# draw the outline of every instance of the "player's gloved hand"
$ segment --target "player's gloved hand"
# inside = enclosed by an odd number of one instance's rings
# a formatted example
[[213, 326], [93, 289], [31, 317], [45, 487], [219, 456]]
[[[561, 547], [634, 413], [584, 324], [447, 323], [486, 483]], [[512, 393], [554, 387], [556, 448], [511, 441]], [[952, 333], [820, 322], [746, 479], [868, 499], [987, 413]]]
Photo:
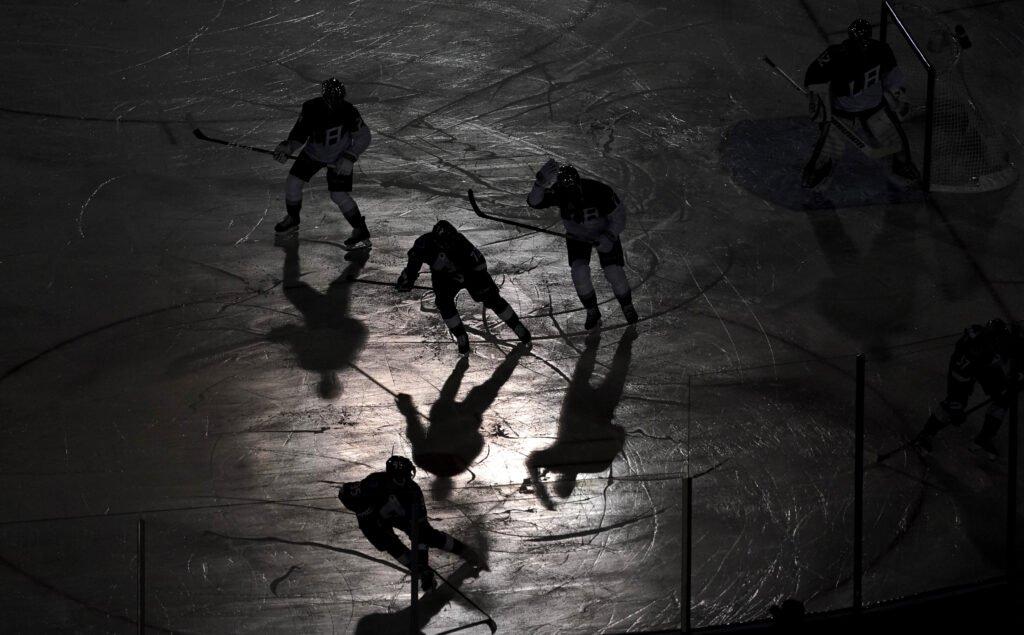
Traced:
[[291, 150], [289, 141], [285, 140], [278, 144], [273, 153], [273, 158], [280, 163], [284, 163], [288, 161], [288, 156]]
[[396, 288], [398, 291], [405, 292], [412, 290], [413, 285], [413, 281], [407, 275], [404, 270], [400, 275], [396, 283]]
[[603, 232], [598, 238], [596, 242], [597, 250], [601, 253], [609, 253], [613, 248], [617, 238], [612, 232]]
[[888, 92], [887, 94], [890, 105], [897, 115], [900, 121], [905, 120], [909, 115], [911, 110], [911, 106], [909, 102], [906, 98], [906, 92], [904, 88], [900, 87]]
[[555, 183], [559, 166], [558, 162], [549, 158], [547, 162], [540, 168], [536, 175], [536, 184], [546, 189], [551, 188]]
[[346, 152], [334, 166], [335, 170], [340, 174], [344, 176], [352, 175], [355, 157], [347, 153]]
[[828, 114], [822, 99], [818, 94], [812, 91], [808, 93], [808, 112], [812, 121], [820, 123], [826, 121]]

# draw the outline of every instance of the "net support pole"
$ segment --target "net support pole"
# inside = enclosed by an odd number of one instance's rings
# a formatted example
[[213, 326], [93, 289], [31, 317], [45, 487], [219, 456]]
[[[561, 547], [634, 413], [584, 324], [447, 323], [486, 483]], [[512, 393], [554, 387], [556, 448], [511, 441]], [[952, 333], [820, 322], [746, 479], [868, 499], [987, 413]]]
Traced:
[[862, 352], [856, 358], [855, 430], [854, 534], [853, 557], [853, 607], [855, 614], [859, 614], [862, 608], [863, 516], [864, 454], [864, 404], [865, 382], [865, 357]]
[[145, 556], [146, 552], [145, 541], [145, 519], [139, 518], [137, 524], [137, 561], [138, 565], [137, 578], [138, 587], [137, 592], [138, 610], [138, 633], [141, 635], [145, 633], [146, 615], [146, 608], [145, 604], [146, 596], [146, 591], [145, 587], [146, 579], [146, 567]]
[[1007, 578], [1012, 592], [1016, 583], [1017, 533], [1018, 457], [1019, 386], [1013, 385], [1013, 393], [1009, 406], [1008, 454], [1007, 513]]
[[680, 601], [681, 607], [681, 631], [685, 633], [691, 633], [691, 611], [692, 539], [692, 477], [688, 476], [682, 478], [682, 500], [683, 558], [681, 577]]
[[410, 539], [411, 547], [410, 556], [411, 586], [410, 621], [410, 627], [409, 631], [411, 635], [416, 635], [420, 632], [419, 625], [419, 609], [418, 605], [419, 593], [419, 546], [418, 527], [417, 508], [413, 503], [410, 515]]
[[933, 67], [929, 64], [927, 67], [926, 120], [925, 138], [924, 143], [922, 173], [922, 187], [925, 192], [930, 192], [933, 137], [935, 98], [934, 100], [935, 86], [935, 72]]

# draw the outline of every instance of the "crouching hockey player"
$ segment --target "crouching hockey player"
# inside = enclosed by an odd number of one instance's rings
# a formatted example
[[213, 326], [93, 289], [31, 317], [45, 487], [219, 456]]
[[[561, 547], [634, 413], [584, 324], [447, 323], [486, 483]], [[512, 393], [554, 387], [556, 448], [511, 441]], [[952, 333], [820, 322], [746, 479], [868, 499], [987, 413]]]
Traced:
[[566, 233], [566, 243], [572, 280], [579, 298], [587, 312], [585, 327], [588, 331], [599, 326], [601, 315], [591, 277], [590, 264], [593, 247], [597, 249], [600, 264], [627, 321], [631, 324], [638, 322], [638, 315], [632, 303], [631, 291], [624, 272], [625, 259], [619, 236], [626, 223], [626, 208], [611, 187], [592, 179], [583, 179], [572, 165], [560, 165], [550, 158], [537, 173], [536, 180], [527, 200], [529, 206], [537, 209], [558, 206]]
[[956, 344], [949, 363], [946, 396], [932, 412], [924, 428], [915, 439], [915, 444], [925, 451], [931, 451], [933, 437], [947, 425], [960, 426], [966, 419], [965, 408], [976, 383], [980, 385], [985, 394], [991, 398], [981, 429], [972, 441], [971, 450], [982, 452], [995, 459], [998, 454], [993, 440], [1008, 411], [1010, 400], [1014, 398], [1020, 386], [1021, 372], [1024, 368], [1024, 335], [1018, 325], [1010, 327], [1000, 319], [993, 319], [984, 326], [973, 325], [966, 329]]
[[372, 473], [361, 481], [346, 483], [339, 490], [339, 499], [346, 508], [356, 513], [360, 530], [374, 547], [389, 554], [405, 567], [412, 567], [412, 552], [396, 536], [394, 529], [399, 529], [411, 538], [414, 527], [418, 544], [417, 563], [420, 573], [420, 585], [425, 592], [437, 587], [434, 576], [428, 565], [428, 549], [432, 547], [455, 554], [481, 569], [487, 570], [487, 565], [473, 548], [445, 533], [432, 527], [427, 518], [424, 499], [421, 489], [413, 480], [416, 470], [410, 459], [400, 456], [391, 456], [386, 462], [385, 471]]
[[424, 234], [417, 239], [408, 253], [408, 263], [396, 283], [396, 287], [400, 292], [412, 289], [423, 263], [430, 265], [432, 286], [435, 293], [437, 307], [445, 323], [456, 340], [460, 354], [468, 354], [470, 349], [467, 331], [458, 313], [455, 301], [457, 293], [462, 289], [467, 289], [471, 297], [498, 315], [515, 333], [522, 342], [527, 343], [531, 341], [531, 334], [508, 303], [500, 296], [498, 288], [488, 272], [484, 257], [476, 247], [447, 221], [441, 220], [436, 223], [431, 232]]
[[839, 44], [829, 46], [808, 68], [804, 82], [808, 90], [811, 117], [820, 123], [820, 134], [810, 159], [803, 170], [802, 187], [820, 190], [825, 188], [848, 140], [839, 127], [830, 122], [835, 118], [856, 134], [866, 136], [865, 142], [892, 155], [892, 173], [901, 179], [917, 181], [920, 177], [911, 159], [907, 137], [889, 100], [899, 109], [903, 109], [904, 79], [890, 46], [871, 37], [871, 24], [859, 18], [848, 27], [848, 39]]
[[339, 208], [353, 230], [351, 236], [342, 243], [346, 250], [370, 246], [370, 235], [364, 218], [350, 194], [353, 183], [353, 165], [370, 144], [371, 134], [355, 106], [345, 100], [347, 88], [338, 80], [332, 77], [322, 82], [322, 96], [305, 102], [300, 115], [287, 138], [276, 147], [274, 158], [284, 164], [289, 154], [301, 148], [302, 152], [292, 166], [286, 179], [285, 198], [287, 216], [274, 227], [278, 233], [289, 233], [299, 228], [304, 184], [321, 169], [327, 168], [327, 181], [331, 199]]

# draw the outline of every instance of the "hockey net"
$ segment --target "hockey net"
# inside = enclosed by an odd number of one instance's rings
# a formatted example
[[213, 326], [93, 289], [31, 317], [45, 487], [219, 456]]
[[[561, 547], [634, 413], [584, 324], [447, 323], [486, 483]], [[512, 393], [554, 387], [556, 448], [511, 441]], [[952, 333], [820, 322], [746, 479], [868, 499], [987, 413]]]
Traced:
[[931, 9], [914, 4], [882, 2], [880, 38], [889, 44], [906, 78], [906, 100], [911, 108], [903, 120], [915, 160], [921, 168], [924, 186], [928, 191], [969, 193], [998, 190], [1014, 182], [1018, 175], [1004, 139], [993, 127], [972, 96], [964, 77], [961, 60], [964, 49], [961, 37]]

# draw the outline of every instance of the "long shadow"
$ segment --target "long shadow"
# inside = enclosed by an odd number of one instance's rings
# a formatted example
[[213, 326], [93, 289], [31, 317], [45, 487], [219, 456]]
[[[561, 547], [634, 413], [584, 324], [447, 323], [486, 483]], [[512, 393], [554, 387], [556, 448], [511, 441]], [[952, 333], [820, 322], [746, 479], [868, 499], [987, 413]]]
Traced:
[[447, 500], [452, 488], [452, 477], [466, 471], [483, 450], [484, 440], [480, 431], [484, 414], [492, 405], [501, 389], [508, 380], [528, 348], [522, 344], [513, 349], [485, 382], [471, 388], [462, 402], [455, 400], [469, 364], [468, 358], [462, 357], [444, 384], [437, 399], [431, 407], [428, 416], [430, 422], [429, 429], [425, 426], [410, 396], [400, 393], [397, 404], [407, 423], [406, 435], [412, 446], [413, 459], [416, 465], [436, 477], [432, 489], [435, 500]]
[[555, 505], [542, 478], [547, 472], [559, 475], [553, 486], [555, 495], [563, 499], [568, 498], [575, 489], [578, 473], [599, 473], [609, 468], [624, 446], [626, 434], [624, 428], [612, 423], [614, 414], [623, 392], [632, 354], [632, 345], [637, 336], [635, 328], [630, 327], [621, 336], [605, 379], [595, 387], [590, 385], [600, 341], [600, 333], [589, 336], [570, 381], [560, 414], [557, 438], [551, 447], [531, 453], [526, 462], [533, 488], [540, 502], [548, 509], [554, 509]]
[[[408, 607], [393, 613], [376, 613], [364, 616], [358, 622], [355, 629], [357, 635], [403, 634], [413, 632], [410, 626], [412, 609]], [[437, 579], [438, 589], [425, 593], [419, 598], [417, 621], [415, 632], [422, 633], [422, 629], [456, 597], [456, 593], [447, 585]], [[480, 570], [477, 566], [467, 561], [463, 561], [450, 576], [445, 576], [448, 582], [459, 589], [467, 579], [479, 577]], [[466, 538], [477, 547], [477, 551], [484, 561], [488, 561], [490, 549], [485, 535], [474, 528]], [[467, 625], [444, 632], [453, 632], [465, 629]]]
[[916, 280], [924, 267], [914, 241], [918, 233], [917, 206], [884, 206], [884, 225], [876, 233], [868, 250], [864, 253], [849, 236], [833, 206], [827, 204], [807, 214], [822, 253], [829, 265], [832, 276], [821, 279], [814, 297], [818, 311], [834, 325], [855, 339], [878, 360], [889, 356], [887, 337], [909, 328], [917, 303]]
[[[455, 592], [438, 580], [439, 588], [425, 594], [419, 599], [417, 621], [415, 631], [409, 628], [412, 615], [411, 605], [394, 613], [374, 613], [363, 617], [358, 621], [354, 632], [358, 635], [404, 634], [412, 632], [421, 633], [423, 628], [437, 615], [441, 612], [455, 596]], [[469, 563], [463, 562], [447, 580], [456, 588], [460, 588], [465, 580], [478, 576], [478, 569]]]
[[350, 302], [350, 279], [357, 277], [366, 263], [368, 253], [350, 254], [350, 262], [335, 280], [331, 282], [326, 293], [321, 293], [300, 279], [301, 274], [297, 240], [292, 239], [278, 243], [285, 251], [283, 271], [283, 288], [285, 296], [303, 315], [304, 325], [290, 324], [275, 328], [266, 336], [269, 341], [290, 344], [299, 366], [320, 375], [316, 393], [325, 400], [339, 397], [343, 388], [338, 378], [338, 371], [353, 362], [367, 340], [367, 330], [361, 322], [347, 315]]

